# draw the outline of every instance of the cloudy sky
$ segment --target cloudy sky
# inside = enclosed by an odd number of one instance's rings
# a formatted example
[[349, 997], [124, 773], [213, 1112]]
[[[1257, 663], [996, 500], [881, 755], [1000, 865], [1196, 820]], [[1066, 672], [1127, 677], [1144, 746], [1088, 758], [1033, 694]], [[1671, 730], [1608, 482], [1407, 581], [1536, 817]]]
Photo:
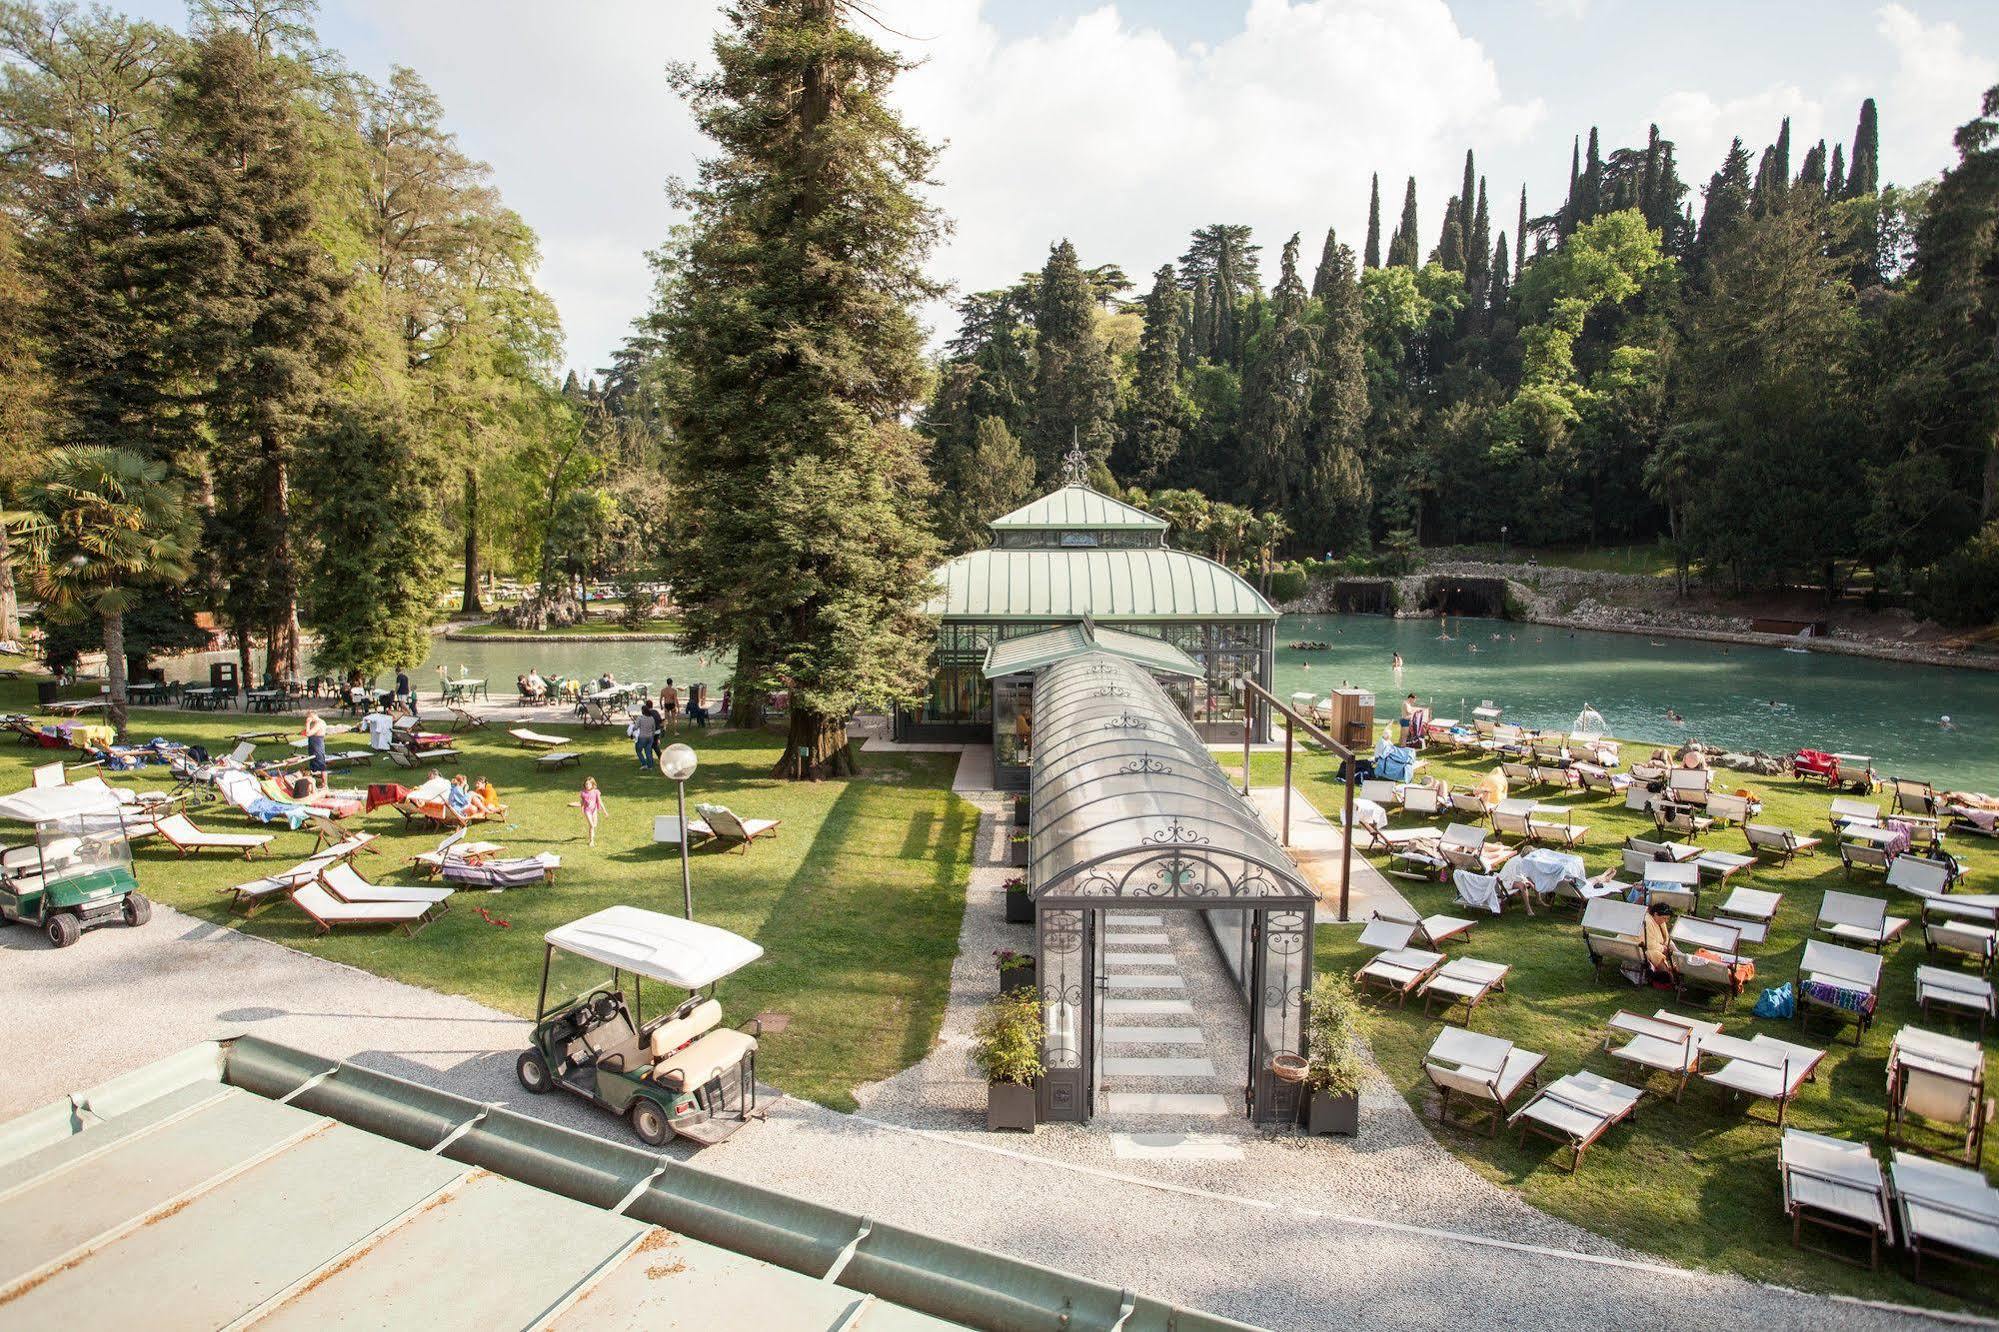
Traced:
[[[1642, 141], [1651, 121], [1678, 144], [1683, 177], [1698, 189], [1736, 133], [1758, 150], [1791, 115], [1797, 157], [1819, 137], [1850, 142], [1860, 99], [1880, 99], [1884, 176], [1904, 183], [1936, 174], [1953, 159], [1950, 134], [1999, 76], [1999, 5], [1986, 0], [1679, 0], [1116, 0], [871, 0], [887, 42], [926, 62], [899, 89], [908, 116], [932, 138], [947, 141], [936, 198], [956, 222], [935, 270], [964, 291], [996, 286], [1041, 263], [1052, 239], [1070, 236], [1087, 264], [1116, 261], [1137, 278], [1180, 254], [1188, 230], [1212, 220], [1253, 224], [1271, 266], [1285, 237], [1301, 230], [1310, 256], [1331, 224], [1359, 246], [1371, 171], [1382, 172], [1385, 211], [1397, 210], [1405, 177], [1416, 175], [1426, 247], [1471, 146], [1495, 196], [1495, 225], [1510, 228], [1521, 184], [1536, 214], [1560, 202], [1572, 135], [1600, 125], [1607, 146]], [[543, 281], [564, 314], [571, 364], [585, 374], [602, 365], [649, 292], [643, 256], [673, 221], [662, 182], [691, 172], [704, 147], [662, 79], [665, 62], [705, 55], [717, 7], [705, 0], [323, 0], [321, 35], [363, 73], [380, 77], [393, 62], [415, 67], [440, 94], [465, 147], [492, 164], [498, 187], [543, 237]], [[122, 9], [177, 23], [180, 0], [125, 0]]]

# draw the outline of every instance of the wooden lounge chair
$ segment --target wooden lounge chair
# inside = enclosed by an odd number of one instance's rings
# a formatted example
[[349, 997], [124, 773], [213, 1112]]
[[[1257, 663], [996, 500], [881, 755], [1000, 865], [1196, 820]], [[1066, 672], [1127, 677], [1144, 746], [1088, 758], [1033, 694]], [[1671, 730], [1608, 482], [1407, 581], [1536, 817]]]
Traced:
[[1855, 1021], [1855, 1045], [1858, 1046], [1879, 1002], [1882, 958], [1878, 955], [1812, 938], [1806, 942], [1795, 983], [1797, 1021], [1803, 1026], [1812, 1010], [1830, 1013], [1842, 1021]]
[[476, 863], [497, 855], [505, 849], [502, 844], [483, 841], [466, 842], [466, 830], [460, 829], [448, 835], [434, 849], [410, 856], [407, 861], [425, 876], [434, 876], [447, 862], [458, 861]]
[[1432, 1005], [1439, 1000], [1444, 1001], [1446, 1014], [1459, 1003], [1465, 1004], [1465, 1021], [1468, 1026], [1476, 1009], [1489, 995], [1505, 991], [1505, 978], [1511, 969], [1507, 964], [1462, 957], [1448, 960], [1417, 988], [1425, 1001], [1425, 1017], [1432, 1016]]
[[1576, 775], [1578, 788], [1582, 793], [1594, 795], [1616, 795], [1629, 783], [1627, 778], [1621, 783], [1618, 776], [1594, 764], [1578, 763], [1569, 770]]
[[1891, 808], [1895, 811], [1937, 817], [1941, 815], [1941, 803], [1931, 783], [1927, 781], [1896, 777], [1891, 779], [1892, 795]]
[[1644, 863], [1637, 871], [1645, 905], [1665, 905], [1680, 913], [1693, 913], [1699, 910], [1700, 885], [1697, 866], [1691, 863], [1676, 863], [1656, 860]]
[[1469, 825], [1453, 823], [1447, 826], [1437, 843], [1437, 853], [1449, 868], [1492, 875], [1514, 855], [1513, 849], [1496, 842], [1488, 842], [1480, 830]]
[[1522, 1145], [1530, 1132], [1565, 1145], [1572, 1151], [1569, 1173], [1575, 1173], [1585, 1152], [1611, 1128], [1632, 1115], [1644, 1093], [1586, 1070], [1566, 1075], [1540, 1089], [1534, 1097], [1509, 1117], [1509, 1122], [1520, 1124]]
[[1357, 970], [1355, 980], [1364, 989], [1376, 989], [1396, 997], [1400, 1006], [1405, 1005], [1409, 994], [1445, 962], [1444, 954], [1409, 947], [1415, 926], [1373, 919], [1364, 928], [1359, 941], [1364, 946], [1377, 949], [1377, 955]]
[[1845, 943], [1857, 944], [1880, 952], [1897, 939], [1909, 923], [1908, 919], [1887, 916], [1887, 900], [1829, 890], [1824, 894], [1815, 929]]
[[697, 806], [698, 811], [719, 840], [736, 842], [745, 853], [752, 842], [762, 837], [775, 837], [780, 820], [758, 819], [742, 819], [725, 805], [704, 803]]
[[1708, 853], [1691, 843], [1646, 839], [1631, 835], [1626, 839], [1624, 850], [1637, 852], [1650, 860], [1665, 860], [1677, 863], [1699, 859]]
[[566, 738], [536, 731], [525, 727], [510, 728], [508, 734], [520, 743], [522, 747], [533, 750], [553, 750], [569, 742]]
[[1491, 806], [1474, 790], [1455, 790], [1450, 793], [1449, 802], [1454, 814], [1471, 820], [1473, 824], [1490, 824]]
[[1743, 942], [1755, 944], [1762, 943], [1782, 901], [1782, 893], [1737, 886], [1724, 902], [1715, 907], [1713, 913], [1717, 919], [1724, 919], [1741, 925]]
[[[1805, 1223], [1865, 1238], [1869, 1245], [1869, 1268], [1878, 1268], [1881, 1246], [1893, 1242], [1893, 1226], [1886, 1182], [1869, 1146], [1787, 1127], [1780, 1141], [1780, 1166], [1785, 1214], [1792, 1220], [1792, 1247], [1805, 1250], [1802, 1233]], [[1842, 1260], [1847, 1256], [1829, 1248], [1812, 1249]]]
[[567, 766], [580, 764], [581, 755], [578, 751], [557, 750], [540, 754], [535, 760], [535, 766], [538, 770], [551, 771]]
[[1885, 874], [1890, 866], [1890, 857], [1886, 850], [1871, 843], [1841, 841], [1838, 848], [1844, 871], [1850, 877], [1856, 868], [1871, 870]]
[[1917, 998], [1920, 1008], [1927, 1018], [1933, 1007], [1954, 1013], [1976, 1018], [1981, 1039], [1987, 1022], [1995, 1016], [1995, 990], [1991, 980], [1933, 966], [1919, 966], [1916, 971]]
[[1369, 800], [1385, 808], [1395, 807], [1401, 805], [1403, 794], [1403, 783], [1375, 778], [1362, 780], [1358, 794], [1359, 798]]
[[1700, 849], [1693, 862], [1698, 868], [1704, 881], [1723, 885], [1734, 875], [1752, 868], [1757, 862], [1754, 856], [1714, 849]]
[[[658, 815], [653, 819], [653, 839], [655, 843], [677, 846], [681, 842], [680, 820], [676, 815]], [[711, 827], [701, 818], [688, 819], [688, 828], [693, 840], [689, 845], [698, 846], [716, 835]]]
[[1372, 918], [1413, 927], [1413, 938], [1429, 949], [1439, 949], [1450, 940], [1470, 933], [1476, 924], [1474, 920], [1440, 914], [1420, 918], [1412, 907], [1405, 912], [1402, 907], [1376, 907]]
[[1364, 841], [1363, 850], [1391, 855], [1433, 846], [1440, 836], [1436, 829], [1419, 827], [1392, 829], [1374, 822], [1359, 822]]
[[1940, 951], [1959, 954], [1973, 960], [1982, 976], [1990, 976], [1994, 967], [1995, 957], [1999, 957], [1999, 927], [1953, 918], [1931, 919], [1926, 903], [1922, 925], [1926, 952], [1933, 957]]
[[1725, 1008], [1730, 1008], [1741, 989], [1740, 930], [1736, 925], [1683, 915], [1674, 921], [1668, 938], [1678, 997], [1685, 1002], [1690, 991], [1722, 994]]
[[265, 852], [274, 838], [273, 834], [227, 833], [206, 832], [196, 827], [185, 815], [175, 814], [160, 818], [154, 825], [160, 836], [183, 857], [205, 849], [239, 850], [246, 859]]
[[[1652, 1071], [1668, 1073], [1676, 1080], [1673, 1100], [1680, 1101], [1686, 1085], [1699, 1068], [1702, 1038], [1720, 1031], [1719, 1024], [1686, 1017], [1661, 1009], [1652, 1018], [1621, 1010], [1607, 1024], [1612, 1034], [1605, 1039], [1604, 1050], [1613, 1057]], [[1619, 1035], [1626, 1038], [1623, 1045], [1611, 1045]]]
[[449, 910], [448, 900], [456, 890], [449, 888], [404, 887], [374, 884], [361, 876], [349, 862], [337, 862], [321, 869], [319, 879], [321, 884], [343, 901], [351, 904], [378, 902], [425, 905], [436, 909], [435, 914], [441, 915]]
[[1667, 772], [1666, 791], [1672, 803], [1697, 808], [1705, 806], [1709, 797], [1712, 780], [1711, 770], [1674, 767]]
[[451, 728], [454, 732], [481, 728], [488, 725], [487, 719], [474, 713], [463, 707], [455, 704], [448, 704], [447, 709], [452, 718]]
[[1685, 838], [1697, 838], [1707, 832], [1713, 825], [1713, 819], [1696, 813], [1693, 808], [1675, 803], [1661, 801], [1653, 803], [1652, 810], [1655, 826], [1663, 839], [1676, 835]]
[[1442, 812], [1442, 799], [1435, 787], [1424, 785], [1410, 785], [1403, 788], [1401, 804], [1405, 812], [1416, 817], [1434, 817]]
[[1449, 1116], [1453, 1094], [1476, 1107], [1482, 1107], [1489, 1116], [1489, 1136], [1496, 1137], [1508, 1103], [1521, 1088], [1535, 1086], [1545, 1055], [1526, 1051], [1501, 1038], [1475, 1033], [1459, 1027], [1446, 1026], [1438, 1035], [1424, 1060], [1424, 1072], [1439, 1094], [1437, 1122], [1460, 1128], [1473, 1127]]
[[1749, 823], [1742, 826], [1751, 855], [1773, 859], [1780, 865], [1787, 865], [1800, 853], [1810, 851], [1820, 845], [1821, 839], [1814, 837], [1801, 837], [1790, 829], [1768, 825]]
[[1512, 835], [1526, 841], [1532, 840], [1531, 820], [1534, 807], [1533, 800], [1521, 798], [1509, 798], [1498, 803], [1491, 812], [1491, 823], [1496, 836]]
[[1757, 811], [1750, 798], [1729, 792], [1710, 792], [1705, 807], [1705, 814], [1712, 822], [1725, 825], [1747, 823]]
[[1907, 1026], [1895, 1035], [1888, 1058], [1888, 1108], [1886, 1137], [1889, 1144], [1938, 1156], [1950, 1156], [1975, 1166], [1982, 1165], [1983, 1133], [1991, 1110], [1985, 1095], [1985, 1058], [1982, 1044]]
[[1752, 1101], [1771, 1100], [1778, 1106], [1775, 1122], [1782, 1129], [1789, 1104], [1814, 1077], [1825, 1052], [1758, 1033], [1747, 1040], [1718, 1032], [1703, 1038], [1703, 1054], [1724, 1060], [1719, 1068], [1700, 1072], [1702, 1079]]
[[1850, 823], [1865, 826], [1879, 825], [1883, 813], [1879, 804], [1848, 797], [1836, 797], [1831, 800], [1829, 808], [1829, 824], [1834, 831], [1843, 831]]
[[1526, 762], [1508, 761], [1502, 763], [1501, 768], [1507, 782], [1509, 790], [1522, 790], [1541, 786], [1546, 784], [1542, 774], [1532, 765]]
[[1606, 968], [1621, 969], [1628, 966], [1645, 968], [1644, 935], [1647, 912], [1644, 906], [1614, 898], [1599, 898], [1586, 905], [1581, 924], [1582, 936], [1598, 979], [1602, 980]]
[[1920, 1282], [1926, 1257], [1973, 1263], [1999, 1263], [1999, 1190], [1987, 1183], [1981, 1171], [1930, 1160], [1898, 1150], [1892, 1154], [1890, 1175], [1903, 1241], [1912, 1256], [1912, 1274]]
[[302, 862], [291, 869], [271, 874], [220, 890], [233, 896], [229, 907], [247, 916], [253, 914], [258, 907], [288, 895], [292, 889], [302, 884], [316, 881], [321, 870], [334, 862], [331, 857], [317, 856]]
[[345, 902], [336, 897], [321, 883], [317, 880], [294, 887], [289, 897], [314, 924], [316, 934], [328, 934], [336, 927], [385, 926], [399, 928], [411, 938], [432, 918], [435, 908], [416, 902]]
[[1529, 812], [1527, 824], [1529, 838], [1538, 844], [1571, 847], [1583, 845], [1587, 838], [1589, 827], [1574, 825], [1572, 810], [1538, 806]]
[[1456, 904], [1469, 909], [1482, 909], [1495, 914], [1502, 912], [1507, 902], [1516, 899], [1532, 914], [1530, 893], [1532, 888], [1531, 880], [1520, 878], [1509, 881], [1500, 875], [1483, 875], [1470, 870], [1452, 870], [1452, 883], [1457, 893]]

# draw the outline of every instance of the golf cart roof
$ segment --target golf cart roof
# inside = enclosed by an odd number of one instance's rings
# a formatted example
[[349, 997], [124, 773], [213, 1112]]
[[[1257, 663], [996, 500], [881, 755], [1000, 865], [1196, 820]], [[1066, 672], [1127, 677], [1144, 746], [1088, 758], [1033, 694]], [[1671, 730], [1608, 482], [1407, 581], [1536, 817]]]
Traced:
[[762, 957], [761, 946], [724, 929], [624, 905], [609, 907], [548, 932], [544, 937], [550, 946], [625, 971], [692, 990], [701, 988]]
[[120, 803], [114, 790], [100, 778], [90, 778], [62, 786], [26, 789], [0, 797], [0, 819], [37, 823], [73, 816], [117, 811]]

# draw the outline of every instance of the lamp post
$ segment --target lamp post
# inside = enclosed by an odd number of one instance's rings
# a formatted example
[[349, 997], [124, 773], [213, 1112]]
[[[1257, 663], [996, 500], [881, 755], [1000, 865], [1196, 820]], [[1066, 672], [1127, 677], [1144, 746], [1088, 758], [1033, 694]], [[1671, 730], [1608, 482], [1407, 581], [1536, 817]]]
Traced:
[[692, 911], [690, 849], [691, 836], [686, 812], [685, 785], [697, 768], [698, 760], [693, 748], [681, 743], [667, 746], [660, 756], [659, 767], [661, 774], [676, 782], [680, 836], [679, 840], [683, 883], [684, 917], [691, 921]]

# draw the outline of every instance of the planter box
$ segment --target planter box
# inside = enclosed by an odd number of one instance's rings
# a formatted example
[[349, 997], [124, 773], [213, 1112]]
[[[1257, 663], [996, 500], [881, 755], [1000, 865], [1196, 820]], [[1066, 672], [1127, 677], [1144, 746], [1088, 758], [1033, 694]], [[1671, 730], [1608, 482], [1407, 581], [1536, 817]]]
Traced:
[[1035, 914], [1033, 900], [1025, 890], [1009, 890], [1004, 894], [1005, 902], [1005, 922], [1013, 924], [1034, 924]]
[[1030, 812], [1029, 798], [1025, 796], [1017, 796], [1013, 802], [1013, 822], [1016, 829], [1025, 830], [1029, 828]]
[[1029, 843], [1025, 841], [1010, 841], [1010, 865], [1014, 868], [1026, 868], [1028, 864]]
[[1037, 987], [1036, 978], [1037, 970], [1035, 962], [1030, 960], [1027, 965], [999, 971], [999, 993], [1004, 994], [1019, 990], [1034, 991]]
[[1018, 1129], [1033, 1133], [1036, 1127], [1036, 1091], [1033, 1086], [1009, 1083], [988, 1083], [987, 1126], [989, 1130]]
[[1316, 1092], [1308, 1092], [1304, 1118], [1305, 1131], [1310, 1135], [1339, 1134], [1351, 1136], [1358, 1133], [1358, 1094], [1331, 1096]]

